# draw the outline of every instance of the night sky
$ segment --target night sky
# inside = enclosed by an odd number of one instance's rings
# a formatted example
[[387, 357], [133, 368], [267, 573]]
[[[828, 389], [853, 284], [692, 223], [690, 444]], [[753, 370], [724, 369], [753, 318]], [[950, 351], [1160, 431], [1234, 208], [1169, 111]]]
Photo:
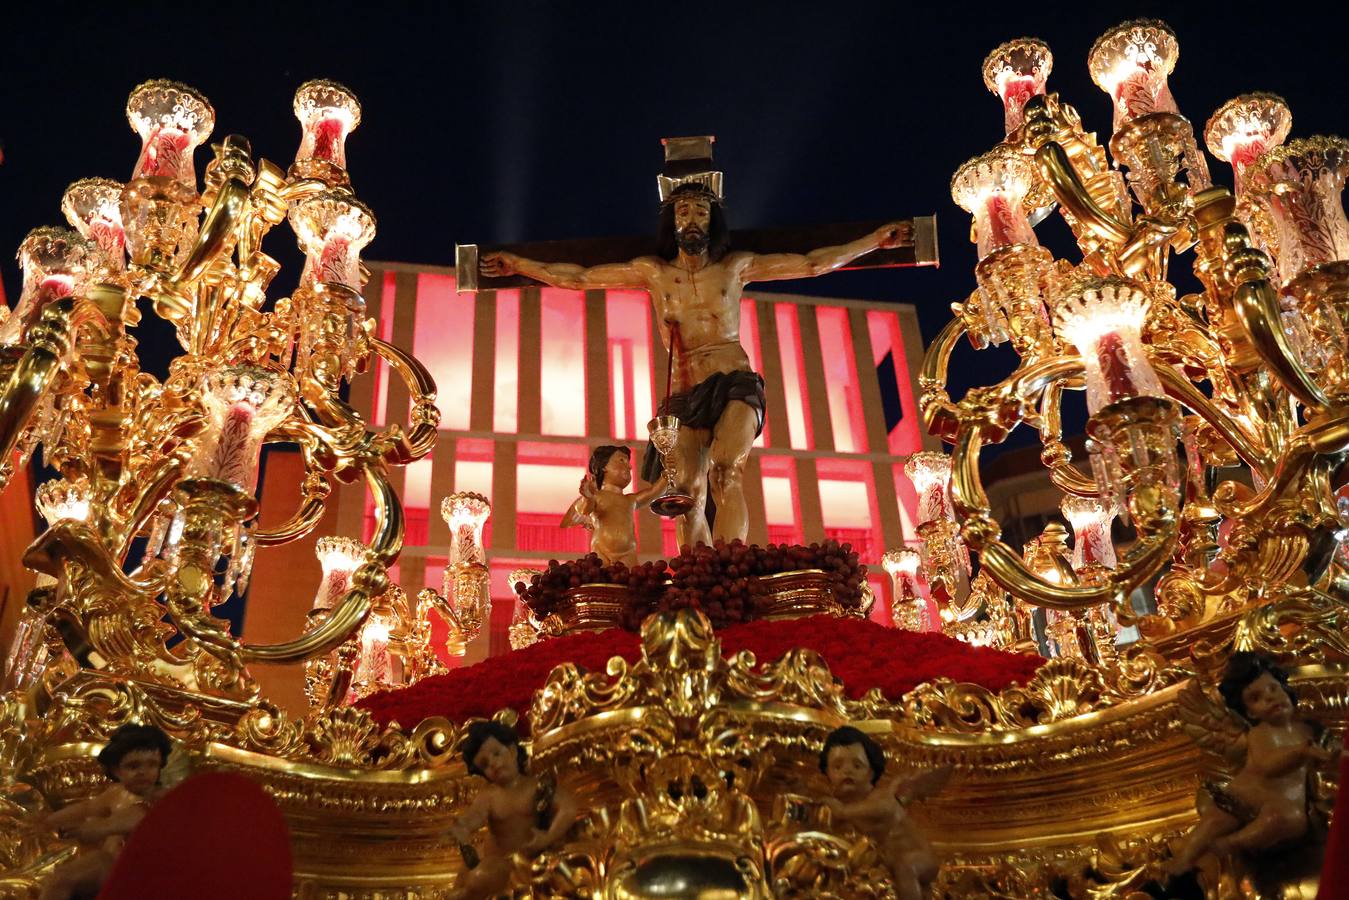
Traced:
[[[1283, 94], [1293, 108], [1295, 137], [1345, 128], [1342, 62], [1345, 14], [1288, 15], [1266, 24], [1228, 4], [1023, 5], [1026, 15], [983, 14], [965, 3], [806, 3], [718, 4], [487, 3], [297, 7], [281, 4], [112, 4], [87, 7], [45, 2], [7, 16], [0, 88], [0, 204], [4, 286], [12, 304], [20, 277], [11, 255], [30, 227], [61, 223], [59, 199], [66, 184], [83, 176], [129, 177], [140, 144], [123, 117], [126, 95], [142, 80], [164, 76], [194, 85], [212, 101], [218, 116], [214, 139], [233, 131], [250, 137], [256, 154], [288, 167], [299, 140], [290, 100], [301, 81], [322, 76], [348, 84], [363, 102], [363, 121], [346, 145], [354, 187], [380, 220], [366, 258], [451, 265], [455, 242], [505, 242], [648, 232], [654, 227], [661, 136], [714, 133], [733, 227], [774, 226], [938, 214], [942, 268], [837, 274], [811, 282], [773, 284], [770, 290], [916, 303], [927, 342], [949, 318], [949, 305], [974, 287], [967, 216], [949, 200], [949, 178], [957, 166], [1002, 138], [1001, 104], [980, 82], [981, 59], [999, 42], [1028, 33], [1048, 41], [1056, 57], [1049, 87], [1074, 105], [1105, 143], [1110, 101], [1088, 78], [1085, 57], [1095, 36], [1127, 17], [1164, 17], [1178, 33], [1182, 56], [1170, 83], [1181, 111], [1200, 129], [1216, 106], [1238, 93], [1259, 89]], [[279, 296], [293, 288], [299, 262], [289, 230], [281, 225], [264, 246], [287, 265], [273, 287]], [[952, 386], [994, 379], [1006, 360], [986, 353], [963, 357]], [[1056, 215], [1037, 229], [1043, 243], [1076, 261], [1065, 227]], [[146, 315], [142, 340], [147, 351], [164, 356], [166, 330]], [[1231, 183], [1228, 166], [1211, 160], [1215, 180]], [[210, 155], [204, 148], [196, 154], [199, 175]]]

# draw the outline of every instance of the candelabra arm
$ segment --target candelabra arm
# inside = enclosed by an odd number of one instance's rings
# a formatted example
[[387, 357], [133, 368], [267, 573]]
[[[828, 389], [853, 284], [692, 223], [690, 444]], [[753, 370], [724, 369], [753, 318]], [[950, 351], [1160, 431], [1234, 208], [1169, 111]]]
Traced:
[[1125, 245], [1132, 236], [1130, 229], [1098, 205], [1082, 182], [1071, 162], [1068, 154], [1060, 144], [1049, 140], [1036, 151], [1035, 156], [1041, 175], [1049, 185], [1061, 207], [1100, 238], [1115, 246]]
[[359, 567], [352, 576], [352, 586], [321, 624], [291, 641], [269, 645], [242, 645], [241, 656], [247, 662], [293, 663], [325, 654], [337, 648], [350, 638], [365, 621], [376, 599], [388, 590], [390, 583], [383, 566], [372, 561]]
[[397, 560], [403, 545], [405, 533], [405, 520], [401, 501], [388, 479], [386, 472], [379, 463], [366, 463], [364, 469], [368, 485], [374, 500], [375, 528], [369, 547], [375, 559], [385, 566], [391, 565]]
[[[1326, 470], [1324, 478], [1328, 478], [1329, 470], [1338, 466], [1349, 451], [1349, 414], [1314, 418], [1301, 428], [1290, 441], [1274, 473], [1261, 490], [1245, 502], [1238, 501], [1232, 482], [1221, 484], [1213, 496], [1219, 510], [1226, 517], [1238, 519], [1256, 518], [1272, 507], [1279, 499], [1296, 491], [1308, 477], [1316, 478], [1320, 469]], [[1313, 497], [1324, 498], [1332, 496], [1328, 480], [1319, 486], [1326, 489], [1324, 494], [1308, 493]], [[1334, 518], [1333, 508], [1322, 498], [1327, 507], [1327, 514]]]
[[1253, 470], [1267, 478], [1270, 473], [1270, 463], [1262, 449], [1239, 426], [1236, 419], [1225, 415], [1189, 380], [1172, 366], [1158, 365], [1156, 369], [1167, 395], [1178, 401], [1197, 414], [1220, 435]]
[[[144, 485], [122, 522], [108, 536], [110, 545], [118, 548], [119, 556], [125, 556], [131, 543], [158, 509], [160, 504], [182, 477], [186, 461], [175, 454], [151, 464], [148, 471], [138, 474], [137, 481]], [[111, 518], [108, 518], [109, 528], [113, 527]]]
[[1304, 405], [1310, 408], [1324, 408], [1329, 405], [1329, 399], [1298, 359], [1282, 327], [1278, 295], [1267, 277], [1257, 277], [1251, 280], [1239, 281], [1233, 293], [1232, 300], [1234, 308], [1245, 332], [1257, 353], [1286, 389]]
[[[80, 327], [87, 322], [98, 323], [106, 329], [107, 323], [97, 308], [74, 297], [66, 297], [48, 303], [43, 309], [39, 319], [30, 331], [27, 349], [16, 365], [0, 397], [0, 460], [8, 460], [38, 406], [60, 375], [74, 336]], [[0, 488], [7, 482], [0, 479]]]
[[198, 280], [207, 270], [221, 253], [230, 249], [230, 238], [250, 208], [250, 186], [238, 177], [230, 177], [224, 181], [203, 221], [200, 233], [181, 268], [169, 283], [169, 289], [174, 290], [185, 284]]
[[412, 398], [412, 430], [397, 440], [394, 447], [395, 457], [389, 461], [398, 464], [407, 464], [421, 459], [432, 450], [438, 435], [439, 412], [435, 405], [436, 385], [429, 372], [419, 360], [393, 345], [373, 337], [370, 342], [373, 350], [386, 360], [407, 386]]
[[1057, 380], [1046, 386], [1041, 403], [1040, 432], [1043, 449], [1040, 460], [1048, 467], [1051, 481], [1059, 488], [1069, 494], [1082, 497], [1098, 497], [1100, 492], [1093, 478], [1083, 474], [1072, 462], [1071, 451], [1062, 441], [1061, 418], [1061, 393], [1069, 387], [1080, 390], [1084, 382], [1079, 378]]
[[956, 409], [945, 387], [950, 356], [960, 338], [965, 334], [967, 329], [962, 317], [958, 316], [949, 321], [931, 345], [925, 355], [919, 377], [920, 395], [920, 404], [924, 425], [929, 433], [949, 441], [954, 436], [958, 422]]
[[[1161, 570], [1173, 554], [1180, 532], [1174, 517], [1165, 521], [1162, 530], [1144, 535], [1104, 584], [1089, 586], [1054, 584], [1040, 577], [1028, 568], [1016, 551], [999, 540], [1000, 529], [991, 515], [991, 507], [978, 474], [978, 463], [983, 440], [983, 429], [990, 427], [1005, 436], [1007, 424], [994, 421], [994, 412], [985, 400], [984, 405], [962, 402], [962, 421], [952, 454], [951, 501], [962, 523], [961, 535], [971, 550], [978, 552], [982, 570], [1018, 600], [1053, 609], [1078, 610], [1108, 601], [1123, 609], [1131, 592]], [[1011, 387], [1042, 388], [1054, 379], [1077, 373], [1082, 364], [1078, 359], [1060, 359], [1043, 362], [1011, 377], [997, 393], [1008, 394]]]
[[283, 524], [271, 529], [255, 529], [253, 539], [259, 547], [278, 546], [296, 540], [312, 531], [318, 524], [326, 505], [326, 499], [331, 490], [329, 483], [321, 473], [322, 468], [309, 441], [301, 441], [301, 453], [306, 472], [302, 487], [301, 504], [296, 513]]

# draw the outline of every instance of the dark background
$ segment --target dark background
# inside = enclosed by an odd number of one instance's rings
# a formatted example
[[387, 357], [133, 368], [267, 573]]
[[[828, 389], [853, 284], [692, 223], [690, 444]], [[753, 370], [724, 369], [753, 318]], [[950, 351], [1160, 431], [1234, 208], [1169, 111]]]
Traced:
[[[949, 178], [958, 165], [1002, 138], [1001, 104], [981, 85], [980, 62], [996, 44], [1026, 33], [1046, 39], [1057, 56], [1048, 87], [1075, 105], [1105, 143], [1111, 110], [1108, 97], [1090, 82], [1084, 60], [1094, 38], [1124, 18], [1164, 17], [1178, 33], [1182, 56], [1170, 83], [1181, 110], [1201, 129], [1215, 107], [1238, 93], [1262, 88], [1286, 96], [1294, 112], [1294, 136], [1342, 128], [1344, 11], [1260, 17], [1226, 4], [1012, 5], [857, 3], [635, 4], [498, 2], [431, 5], [68, 4], [47, 2], [9, 13], [0, 71], [0, 132], [6, 158], [0, 168], [0, 250], [7, 258], [31, 227], [60, 223], [59, 198], [67, 183], [85, 176], [129, 177], [140, 143], [123, 118], [126, 95], [142, 80], [164, 76], [194, 85], [212, 101], [218, 116], [214, 138], [236, 131], [250, 137], [256, 154], [288, 167], [299, 139], [290, 104], [295, 86], [315, 76], [349, 85], [363, 102], [363, 122], [347, 142], [353, 185], [380, 220], [366, 258], [452, 265], [454, 242], [491, 243], [648, 232], [655, 224], [661, 136], [713, 133], [735, 228], [938, 214], [942, 268], [843, 273], [812, 281], [772, 285], [771, 290], [916, 303], [927, 342], [974, 285], [967, 216], [949, 200]], [[954, 390], [995, 379], [1010, 365], [1009, 354], [965, 353], [953, 367]], [[167, 328], [148, 314], [140, 330], [149, 370], [159, 370], [175, 349]], [[273, 292], [290, 291], [300, 262], [284, 225], [268, 239], [266, 250], [286, 263]], [[1038, 228], [1042, 242], [1076, 260], [1064, 223], [1056, 215]], [[2, 278], [12, 304], [19, 292], [18, 266], [6, 260]], [[1211, 160], [1215, 180], [1231, 183], [1228, 166]], [[210, 154], [197, 153], [199, 174]]]

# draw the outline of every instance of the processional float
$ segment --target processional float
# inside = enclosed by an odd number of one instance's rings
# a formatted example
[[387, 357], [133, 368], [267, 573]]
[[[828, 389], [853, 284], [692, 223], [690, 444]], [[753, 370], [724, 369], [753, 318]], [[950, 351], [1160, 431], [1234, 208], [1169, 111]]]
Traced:
[[[1053, 653], [1028, 682], [997, 691], [938, 678], [896, 699], [847, 696], [816, 653], [724, 658], [709, 620], [694, 609], [652, 616], [642, 627], [640, 660], [596, 672], [558, 667], [528, 709], [533, 766], [558, 774], [588, 813], [565, 845], [518, 864], [513, 889], [537, 896], [895, 896], [868, 839], [830, 822], [815, 761], [827, 732], [851, 721], [907, 766], [954, 771], [940, 798], [912, 811], [943, 862], [932, 891], [948, 897], [1118, 897], [1164, 882], [1197, 820], [1196, 792], [1243, 765], [1214, 731], [1213, 686], [1236, 652], [1257, 652], [1287, 668], [1302, 714], [1341, 734], [1349, 691], [1339, 472], [1349, 450], [1345, 322], [1349, 299], [1349, 229], [1340, 200], [1349, 148], [1339, 137], [1288, 138], [1292, 116], [1281, 98], [1255, 93], [1225, 103], [1203, 131], [1210, 153], [1234, 166], [1235, 190], [1213, 185], [1197, 139], [1167, 86], [1178, 55], [1176, 36], [1162, 22], [1137, 21], [1111, 28], [1089, 52], [1089, 70], [1116, 105], [1107, 155], [1072, 107], [1045, 89], [1052, 56], [1039, 40], [1013, 40], [987, 57], [983, 80], [1005, 103], [1005, 140], [955, 173], [951, 194], [974, 218], [976, 288], [929, 349], [921, 378], [923, 417], [952, 455], [913, 461], [915, 483], [934, 472], [919, 556], [888, 553], [900, 622], [922, 625], [921, 572], [938, 600], [942, 629], [970, 643]], [[446, 571], [446, 590], [410, 599], [388, 583], [402, 540], [402, 511], [385, 473], [426, 455], [435, 437], [434, 385], [414, 358], [374, 337], [363, 315], [360, 251], [374, 233], [374, 215], [353, 197], [342, 148], [360, 108], [343, 87], [311, 81], [296, 94], [303, 145], [289, 172], [253, 156], [245, 139], [226, 136], [198, 188], [191, 155], [212, 129], [210, 104], [183, 85], [152, 81], [134, 91], [127, 112], [144, 143], [130, 183], [77, 182], [61, 204], [75, 230], [39, 229], [23, 243], [24, 293], [0, 330], [0, 451], [21, 465], [39, 448], [64, 479], [38, 498], [48, 526], [23, 559], [45, 579], [28, 599], [20, 652], [0, 719], [3, 833], [0, 886], [27, 892], [72, 848], [26, 827], [40, 809], [90, 795], [101, 778], [88, 753], [123, 721], [154, 722], [177, 739], [192, 767], [246, 772], [267, 786], [292, 825], [298, 896], [431, 897], [449, 890], [463, 864], [444, 834], [478, 789], [456, 755], [467, 724], [442, 718], [381, 725], [351, 701], [376, 686], [410, 684], [438, 670], [428, 639], [434, 613], [462, 643], [484, 620], [483, 498], [446, 500], [459, 551]], [[326, 542], [325, 585], [300, 637], [261, 647], [237, 639], [211, 610], [246, 584], [253, 554], [313, 532], [332, 478], [368, 483], [378, 510], [369, 544]], [[981, 451], [1019, 427], [1036, 428], [1077, 540], [1057, 525], [1019, 551], [1002, 541], [977, 471]], [[1253, 847], [1198, 857], [1199, 879], [1213, 896], [1314, 896], [1318, 824], [1336, 787], [1333, 770], [1308, 764], [1305, 835], [1273, 857]], [[258, 452], [269, 441], [299, 445], [306, 467], [301, 508], [275, 530], [255, 525]], [[378, 358], [409, 385], [412, 422], [374, 429], [341, 399], [341, 385]], [[947, 364], [964, 337], [977, 347], [1009, 343], [1020, 359], [1012, 376], [954, 399], [945, 391]], [[182, 350], [162, 382], [140, 370], [132, 333], [141, 300], [175, 327]], [[306, 665], [315, 711], [294, 719], [259, 696], [250, 663]], [[296, 291], [278, 302], [265, 297], [278, 265], [259, 248], [265, 233], [287, 219], [308, 256]], [[1087, 394], [1088, 468], [1076, 465], [1061, 432], [1061, 404], [1077, 390]], [[1054, 258], [1034, 233], [1057, 209], [1082, 250], [1080, 262]], [[1172, 256], [1190, 253], [1203, 290], [1180, 296], [1171, 279]], [[1109, 539], [1111, 518], [1126, 519], [1136, 538], [1116, 548]], [[1121, 628], [1138, 628], [1139, 641], [1119, 649]]]

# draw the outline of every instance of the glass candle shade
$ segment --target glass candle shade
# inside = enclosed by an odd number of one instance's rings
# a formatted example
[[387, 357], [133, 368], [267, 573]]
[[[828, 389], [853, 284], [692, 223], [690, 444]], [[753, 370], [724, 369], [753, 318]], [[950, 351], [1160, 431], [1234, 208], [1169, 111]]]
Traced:
[[1078, 574], [1090, 565], [1111, 569], [1115, 568], [1117, 561], [1111, 537], [1111, 524], [1115, 516], [1115, 505], [1098, 499], [1072, 496], [1064, 499], [1061, 504], [1061, 511], [1071, 524], [1074, 536], [1072, 566]]
[[356, 693], [358, 697], [392, 686], [393, 669], [390, 648], [390, 636], [396, 624], [390, 609], [377, 607], [368, 616], [359, 633], [359, 653], [353, 680], [359, 687]]
[[132, 178], [165, 178], [196, 189], [196, 179], [192, 154], [209, 136], [214, 126], [214, 110], [204, 96], [192, 88], [169, 80], [153, 80], [142, 84], [133, 91], [128, 100], [126, 110], [128, 120], [143, 142]]
[[1025, 103], [1035, 96], [1044, 94], [1047, 79], [1052, 70], [1053, 57], [1049, 47], [1042, 40], [1026, 37], [1007, 42], [994, 49], [984, 60], [982, 70], [984, 85], [1002, 100], [1004, 108], [1005, 134], [1010, 134], [1022, 125]]
[[1055, 328], [1058, 334], [1077, 348], [1086, 369], [1087, 404], [1090, 414], [1119, 401], [1138, 396], [1164, 397], [1164, 390], [1142, 344], [1141, 333], [1149, 307], [1149, 298], [1145, 289], [1136, 282], [1115, 278], [1087, 278], [1069, 285], [1055, 311]]
[[1012, 245], [1039, 245], [1022, 203], [1032, 185], [1034, 176], [1031, 159], [1008, 147], [1000, 146], [993, 151], [970, 160], [961, 166], [953, 177], [951, 188], [952, 199], [963, 209], [973, 215], [975, 237], [981, 261], [997, 250]]
[[1249, 169], [1249, 189], [1257, 194], [1270, 215], [1277, 234], [1279, 279], [1285, 286], [1312, 267], [1349, 258], [1349, 228], [1341, 198], [1349, 165], [1349, 141], [1339, 137], [1316, 136], [1292, 141], [1264, 153]]
[[1259, 157], [1283, 143], [1290, 132], [1292, 120], [1291, 112], [1285, 101], [1276, 95], [1267, 93], [1252, 93], [1239, 96], [1224, 103], [1209, 120], [1204, 130], [1205, 142], [1210, 153], [1217, 158], [1230, 164], [1233, 170], [1235, 193], [1239, 197], [1243, 194], [1246, 180], [1246, 171]]
[[37, 488], [34, 496], [37, 509], [48, 525], [64, 520], [87, 521], [90, 509], [89, 489], [87, 485], [62, 478], [58, 478], [44, 483]]
[[39, 321], [44, 306], [54, 301], [84, 292], [90, 268], [96, 264], [96, 248], [75, 231], [65, 228], [44, 227], [32, 230], [20, 245], [18, 256], [23, 272], [22, 292], [16, 306], [0, 325], [0, 344], [19, 344], [26, 342], [29, 329]]
[[[70, 481], [64, 478], [58, 478], [42, 483], [35, 492], [34, 499], [36, 508], [49, 527], [62, 520], [87, 521], [90, 513], [90, 496], [87, 484]], [[56, 579], [45, 573], [37, 573], [35, 581], [36, 587], [46, 587], [56, 585]]]
[[484, 495], [468, 492], [449, 494], [442, 502], [441, 513], [450, 530], [451, 537], [448, 567], [453, 568], [465, 565], [486, 566], [486, 556], [483, 539], [483, 529], [491, 511], [491, 504]]
[[360, 252], [375, 235], [376, 220], [369, 209], [344, 191], [323, 191], [309, 197], [292, 207], [288, 218], [307, 257], [300, 284], [311, 287], [317, 283], [340, 284], [359, 296], [361, 288]]
[[927, 602], [919, 590], [919, 572], [922, 557], [918, 551], [907, 548], [895, 548], [886, 551], [881, 560], [882, 568], [891, 576], [893, 601], [891, 608], [891, 617], [896, 627], [912, 631], [931, 631]]
[[954, 513], [948, 494], [952, 465], [950, 457], [943, 453], [932, 451], [923, 451], [912, 455], [905, 463], [905, 473], [913, 484], [918, 497], [918, 524], [936, 520], [954, 520]]
[[88, 241], [97, 246], [101, 254], [101, 270], [96, 276], [114, 277], [124, 272], [126, 267], [125, 246], [125, 230], [122, 222], [121, 205], [123, 185], [113, 180], [104, 178], [89, 178], [74, 182], [66, 190], [61, 201], [61, 209], [68, 222]]
[[1117, 133], [1123, 125], [1139, 117], [1159, 112], [1179, 113], [1169, 88], [1168, 79], [1177, 62], [1179, 51], [1175, 33], [1162, 21], [1141, 19], [1121, 23], [1098, 38], [1088, 55], [1088, 66], [1093, 82], [1110, 96], [1114, 106], [1113, 131]]
[[368, 551], [365, 545], [351, 538], [328, 536], [317, 540], [315, 551], [322, 568], [323, 576], [312, 605], [313, 610], [331, 610], [350, 589], [353, 574], [366, 560]]
[[189, 468], [189, 477], [210, 478], [230, 482], [246, 493], [253, 494], [257, 486], [260, 452], [267, 433], [287, 418], [295, 406], [295, 392], [289, 377], [285, 373], [249, 366], [230, 366], [209, 371], [202, 379], [202, 398], [207, 414], [207, 426], [202, 433], [198, 449]]
[[302, 130], [301, 142], [291, 173], [302, 178], [318, 178], [332, 187], [346, 186], [350, 184], [346, 173], [345, 140], [360, 123], [361, 107], [353, 93], [343, 85], [328, 80], [311, 80], [301, 85], [296, 91], [293, 108]]

